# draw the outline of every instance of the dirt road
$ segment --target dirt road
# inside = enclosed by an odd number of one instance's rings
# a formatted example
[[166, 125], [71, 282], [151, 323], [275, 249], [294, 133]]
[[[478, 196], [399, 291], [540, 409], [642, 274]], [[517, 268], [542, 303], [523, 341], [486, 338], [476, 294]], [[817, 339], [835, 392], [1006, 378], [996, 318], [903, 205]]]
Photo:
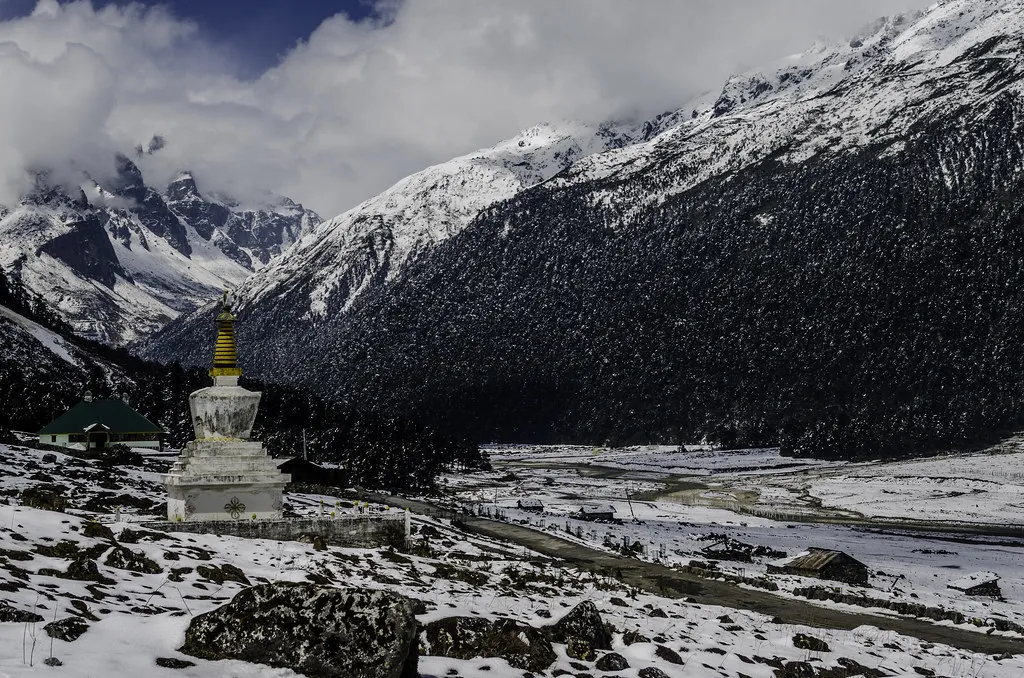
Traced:
[[[616, 578], [628, 585], [671, 598], [691, 597], [699, 603], [754, 611], [768, 616], [781, 618], [784, 623], [836, 629], [853, 629], [860, 626], [871, 626], [934, 643], [938, 643], [985, 654], [1024, 654], [1024, 640], [937, 625], [924, 620], [840, 611], [723, 582], [704, 579], [666, 567], [589, 548], [547, 533], [516, 525], [468, 516], [460, 516], [463, 527], [473, 533], [514, 543], [550, 557], [559, 559], [581, 569]], [[375, 499], [419, 513], [439, 516], [439, 509], [428, 504], [396, 497], [380, 496]]]

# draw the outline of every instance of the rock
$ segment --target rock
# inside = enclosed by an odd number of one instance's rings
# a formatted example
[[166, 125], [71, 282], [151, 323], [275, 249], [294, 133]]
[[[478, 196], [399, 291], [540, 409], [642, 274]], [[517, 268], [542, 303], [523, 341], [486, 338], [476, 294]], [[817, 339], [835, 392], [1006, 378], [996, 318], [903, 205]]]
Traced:
[[660, 608], [655, 608], [649, 611], [648, 616], [652, 618], [667, 618], [668, 616], [664, 610]]
[[43, 629], [49, 636], [55, 638], [68, 642], [72, 642], [76, 640], [88, 630], [89, 625], [79, 618], [75, 617], [69, 617], [46, 624]]
[[123, 570], [148, 574], [157, 574], [163, 571], [161, 567], [155, 562], [143, 554], [135, 552], [120, 546], [116, 546], [108, 555], [104, 562], [107, 566]]
[[26, 623], [40, 622], [44, 620], [42, 616], [33, 612], [18, 610], [5, 601], [0, 601], [0, 622], [17, 622]]
[[645, 643], [650, 642], [650, 639], [636, 631], [628, 630], [623, 633], [623, 643], [628, 646], [637, 643]]
[[61, 666], [63, 665], [62, 661], [55, 657], [49, 657], [44, 659], [43, 663], [48, 666], [55, 667]]
[[535, 672], [545, 671], [558, 657], [544, 631], [509, 619], [502, 619], [493, 621], [476, 617], [449, 617], [432, 622], [423, 629], [421, 649], [423, 654], [460, 659], [485, 658], [502, 658], [514, 667]]
[[800, 661], [792, 661], [785, 663], [782, 667], [775, 670], [775, 678], [815, 678], [815, 673], [813, 667], [806, 662]]
[[92, 521], [85, 523], [81, 534], [87, 537], [112, 541], [114, 541], [114, 536], [111, 530], [106, 526], [97, 522]]
[[106, 584], [111, 584], [116, 583], [112, 579], [105, 577], [99, 573], [98, 567], [94, 560], [87, 557], [80, 557], [72, 561], [68, 566], [64, 574], [58, 575], [62, 578], [81, 581], [91, 581]]
[[621, 655], [614, 652], [610, 652], [600, 657], [595, 664], [596, 669], [603, 671], [615, 671], [627, 669], [629, 665], [626, 659]]
[[929, 669], [922, 667], [916, 666], [912, 668], [916, 673], [927, 678], [932, 678], [936, 675], [934, 670]]
[[583, 601], [577, 605], [567, 614], [552, 626], [545, 627], [552, 641], [565, 644], [568, 657], [590, 661], [596, 658], [596, 650], [611, 650], [611, 638], [595, 605], [590, 601]]
[[37, 485], [26, 489], [22, 492], [21, 501], [22, 505], [38, 509], [62, 512], [67, 508], [67, 501], [63, 494], [66, 489], [56, 485]]
[[279, 582], [247, 588], [236, 595], [232, 601], [208, 613], [196, 616], [189, 625], [180, 652], [209, 660], [233, 659], [287, 668], [312, 678], [411, 678], [417, 675], [418, 653], [418, 629], [410, 601], [405, 597], [385, 591], [333, 588], [304, 583]]
[[684, 664], [683, 660], [678, 653], [663, 645], [657, 645], [655, 651], [655, 656], [667, 662], [678, 665]]
[[638, 675], [639, 678], [670, 678], [665, 672], [658, 668], [654, 667], [647, 667], [639, 670]]
[[830, 648], [826, 642], [812, 636], [798, 633], [793, 638], [793, 643], [796, 648], [806, 650], [817, 652], [830, 652]]
[[597, 654], [591, 644], [583, 639], [574, 637], [567, 640], [566, 645], [566, 654], [570, 657], [587, 661], [593, 661]]
[[176, 669], [181, 669], [195, 666], [195, 663], [190, 661], [176, 658], [159, 657], [154, 661], [157, 665], [165, 668]]
[[610, 604], [618, 607], [629, 607], [627, 602], [621, 598], [617, 597], [612, 597], [608, 600]]
[[51, 453], [47, 453], [42, 456], [41, 460], [43, 463], [52, 464], [57, 462], [57, 458], [56, 454]]
[[219, 567], [215, 565], [209, 566], [201, 565], [196, 567], [196, 571], [198, 575], [208, 580], [218, 584], [222, 584], [226, 581], [234, 581], [246, 585], [250, 584], [243, 571], [239, 568], [230, 564], [226, 564]]

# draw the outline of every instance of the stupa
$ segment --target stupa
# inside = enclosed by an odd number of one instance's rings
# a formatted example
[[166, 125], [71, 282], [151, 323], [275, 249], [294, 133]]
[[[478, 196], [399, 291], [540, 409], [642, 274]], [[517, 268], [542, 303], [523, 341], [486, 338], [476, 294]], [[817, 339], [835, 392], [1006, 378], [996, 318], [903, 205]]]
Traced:
[[213, 386], [198, 390], [189, 396], [189, 406], [196, 440], [189, 442], [163, 480], [168, 490], [168, 521], [219, 521], [281, 518], [283, 489], [290, 480], [290, 475], [281, 473], [260, 442], [249, 440], [262, 393], [247, 390], [237, 385], [241, 372], [238, 366], [234, 327], [236, 319], [225, 291], [217, 324], [218, 328], [212, 369], [208, 372], [214, 381]]

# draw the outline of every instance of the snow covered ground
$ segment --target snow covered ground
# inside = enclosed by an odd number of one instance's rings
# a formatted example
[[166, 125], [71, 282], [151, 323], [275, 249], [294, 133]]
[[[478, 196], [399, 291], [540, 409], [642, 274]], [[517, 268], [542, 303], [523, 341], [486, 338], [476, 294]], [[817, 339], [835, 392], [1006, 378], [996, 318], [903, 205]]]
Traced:
[[[832, 631], [772, 622], [763, 615], [646, 595], [609, 578], [567, 569], [539, 555], [505, 543], [467, 535], [442, 520], [414, 517], [414, 553], [394, 554], [384, 549], [314, 548], [311, 544], [180, 533], [168, 535], [149, 531], [141, 521], [162, 511], [163, 491], [157, 482], [160, 459], [147, 459], [146, 466], [109, 469], [59, 454], [56, 463], [42, 462], [43, 451], [0, 444], [0, 566], [0, 599], [16, 610], [37, 612], [44, 622], [0, 622], [0, 676], [292, 676], [292, 671], [234, 661], [208, 661], [178, 654], [190, 618], [225, 603], [247, 584], [230, 578], [217, 582], [216, 571], [236, 566], [249, 583], [308, 580], [399, 591], [424, 603], [423, 623], [449, 616], [509, 617], [537, 626], [551, 623], [583, 599], [595, 602], [605, 621], [615, 626], [614, 650], [626, 658], [630, 668], [615, 672], [625, 678], [637, 678], [641, 670], [656, 667], [672, 678], [739, 676], [773, 678], [779, 665], [794, 660], [825, 668], [850, 660], [893, 676], [914, 675], [913, 666], [941, 675], [1003, 678], [1024, 675], [1024, 658], [996, 659], [865, 627], [849, 631]], [[794, 530], [772, 521], [742, 517], [718, 509], [657, 502], [632, 503], [643, 526], [629, 525], [630, 534], [681, 548], [694, 548], [698, 531], [733, 529], [753, 540], [769, 540], [795, 549], [805, 542], [860, 538], [833, 525]], [[426, 655], [419, 667], [425, 677], [521, 678], [525, 673], [496, 658], [454, 659]], [[958, 546], [956, 560], [963, 568], [994, 569], [1009, 579], [1013, 548]], [[22, 491], [40, 485], [58, 485], [70, 505], [62, 512], [21, 506]], [[302, 513], [358, 510], [332, 496], [289, 494], [287, 503]], [[41, 629], [47, 622], [77, 616], [89, 626], [82, 638], [69, 642], [51, 638]], [[72, 558], [89, 553], [105, 582], [79, 581], [62, 577]], [[889, 567], [923, 542], [909, 540], [879, 543], [870, 557]], [[134, 572], [108, 564], [111, 553], [120, 548], [149, 559], [160, 571]], [[601, 674], [592, 663], [569, 659], [563, 646], [555, 645], [559, 660], [546, 673]], [[538, 478], [554, 513], [542, 518], [562, 525], [572, 502], [559, 500], [542, 475]], [[793, 641], [798, 632], [827, 643], [828, 651], [798, 650]], [[640, 490], [654, 484], [647, 480], [602, 479], [615, 492], [627, 486]], [[157, 656], [194, 661], [194, 666], [174, 670], [155, 665]], [[931, 570], [922, 554], [912, 569], [922, 590]], [[586, 477], [568, 491], [596, 497], [600, 488]], [[680, 665], [655, 655], [661, 645], [680, 655]], [[112, 531], [113, 541], [90, 523], [96, 519]], [[512, 493], [501, 491], [498, 506], [513, 504]], [[628, 526], [587, 526], [596, 531], [624, 529]], [[1024, 595], [1024, 591], [1009, 586], [1008, 600]], [[49, 656], [61, 660], [61, 667], [42, 664]], [[626, 502], [614, 499], [621, 515]], [[531, 471], [517, 468], [520, 479]], [[490, 478], [497, 485], [502, 470]], [[459, 478], [464, 493], [472, 490]]]
[[[1013, 439], [980, 453], [909, 461], [854, 464], [785, 459], [774, 450], [715, 451], [708, 448], [643, 447], [608, 450], [574, 446], [526, 447], [496, 446], [490, 449], [494, 472], [449, 478], [447, 487], [477, 512], [549, 530], [593, 547], [619, 550], [624, 543], [639, 545], [642, 558], [672, 565], [710, 562], [704, 550], [722, 536], [793, 555], [812, 547], [842, 550], [866, 564], [872, 574], [869, 588], [798, 577], [766, 574], [773, 557], [754, 558], [751, 562], [719, 561], [717, 571], [750, 579], [767, 579], [780, 588], [779, 595], [791, 595], [795, 589], [822, 584], [836, 593], [859, 595], [882, 601], [914, 603], [964, 614], [966, 628], [1005, 621], [1024, 626], [1024, 536], [955, 534], [903, 529], [902, 520], [926, 520], [938, 527], [969, 522], [976, 528], [1014, 526], [1023, 507], [1020, 440]], [[1003, 600], [970, 597], [946, 587], [949, 583], [977, 570], [999, 573]], [[581, 504], [596, 501], [611, 503], [622, 525], [586, 522], [575, 518]], [[541, 499], [545, 507], [542, 514], [516, 509], [521, 498]], [[883, 516], [892, 520], [875, 526], [863, 516]], [[822, 602], [827, 606], [856, 609], [839, 603]]]

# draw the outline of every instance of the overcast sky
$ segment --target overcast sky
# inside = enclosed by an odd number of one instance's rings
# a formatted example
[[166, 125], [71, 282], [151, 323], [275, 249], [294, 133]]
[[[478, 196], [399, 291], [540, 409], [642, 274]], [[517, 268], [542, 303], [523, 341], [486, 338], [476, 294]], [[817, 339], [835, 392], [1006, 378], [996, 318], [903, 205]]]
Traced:
[[166, 182], [180, 169], [193, 169], [202, 189], [224, 191], [248, 201], [265, 189], [287, 195], [331, 217], [425, 166], [492, 144], [536, 123], [574, 117], [592, 121], [636, 115], [647, 116], [680, 106], [703, 90], [715, 90], [730, 75], [807, 48], [817, 39], [841, 39], [878, 16], [927, 7], [926, 0], [517, 0], [436, 0], [319, 2], [302, 0], [302, 12], [287, 12], [300, 0], [188, 1], [143, 4], [0, 0], [0, 203], [11, 202], [24, 187], [27, 167], [50, 167], [68, 179], [85, 170], [97, 176], [111, 170], [114, 150], [126, 151], [158, 134], [167, 138], [166, 147], [141, 162], [151, 184]]

